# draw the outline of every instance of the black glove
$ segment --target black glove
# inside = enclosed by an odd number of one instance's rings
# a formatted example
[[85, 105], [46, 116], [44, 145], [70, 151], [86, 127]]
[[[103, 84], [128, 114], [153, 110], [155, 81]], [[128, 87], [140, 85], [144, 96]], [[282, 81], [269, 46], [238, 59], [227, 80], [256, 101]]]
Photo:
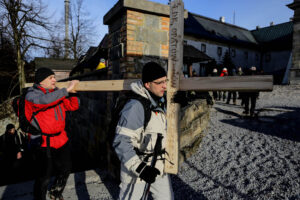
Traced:
[[177, 91], [177, 92], [173, 97], [172, 102], [177, 103], [179, 103], [181, 107], [186, 107], [184, 106], [188, 105], [188, 98], [185, 91]]
[[[151, 183], [155, 182], [155, 180], [157, 175], [160, 175], [160, 171], [157, 168], [149, 166], [146, 166], [140, 174], [140, 176], [138, 176], [146, 182], [150, 184], [153, 184]], [[145, 165], [145, 163], [143, 163], [140, 165]]]

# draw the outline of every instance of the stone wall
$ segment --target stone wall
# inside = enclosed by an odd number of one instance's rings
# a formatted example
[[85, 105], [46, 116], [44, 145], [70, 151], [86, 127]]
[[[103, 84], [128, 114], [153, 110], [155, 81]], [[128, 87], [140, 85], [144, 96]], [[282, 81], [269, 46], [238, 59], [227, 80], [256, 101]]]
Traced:
[[209, 120], [211, 106], [207, 105], [206, 99], [199, 99], [194, 101], [188, 106], [181, 109], [180, 126], [180, 148], [179, 163], [182, 163], [185, 159], [189, 157], [197, 150], [202, 139], [204, 135], [202, 133], [207, 127]]
[[286, 6], [290, 7], [289, 8], [294, 10], [293, 25], [294, 25], [293, 38], [293, 48], [292, 52], [293, 56], [292, 61], [292, 67], [290, 70], [290, 83], [293, 84], [300, 84], [300, 0], [294, 0], [294, 2]]

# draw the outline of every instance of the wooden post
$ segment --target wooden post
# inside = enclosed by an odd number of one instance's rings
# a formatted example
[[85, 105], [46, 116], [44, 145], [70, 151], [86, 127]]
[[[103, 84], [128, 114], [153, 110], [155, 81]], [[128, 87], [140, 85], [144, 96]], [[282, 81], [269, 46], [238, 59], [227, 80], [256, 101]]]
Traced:
[[181, 73], [182, 75], [183, 57], [183, 40], [184, 18], [184, 5], [182, 0], [176, 0], [171, 2], [170, 7], [170, 18], [169, 41], [169, 47], [168, 70], [168, 77], [170, 80], [167, 86], [167, 128], [166, 145], [166, 149], [167, 153], [165, 163], [165, 167], [164, 171], [167, 173], [178, 174], [179, 155], [178, 157], [179, 145], [179, 122], [178, 118], [180, 113], [180, 105], [172, 102], [173, 95], [179, 90], [180, 78]]

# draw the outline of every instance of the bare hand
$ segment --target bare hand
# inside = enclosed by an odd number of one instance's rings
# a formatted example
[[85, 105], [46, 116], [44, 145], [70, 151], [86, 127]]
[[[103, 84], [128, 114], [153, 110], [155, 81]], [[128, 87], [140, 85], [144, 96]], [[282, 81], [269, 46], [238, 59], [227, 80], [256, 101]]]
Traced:
[[79, 80], [72, 80], [71, 82], [70, 80], [69, 86], [67, 88], [67, 92], [70, 93], [76, 93], [75, 86], [76, 88], [76, 86], [79, 82]]
[[19, 152], [17, 154], [17, 159], [21, 159], [22, 158], [22, 154], [23, 153]]

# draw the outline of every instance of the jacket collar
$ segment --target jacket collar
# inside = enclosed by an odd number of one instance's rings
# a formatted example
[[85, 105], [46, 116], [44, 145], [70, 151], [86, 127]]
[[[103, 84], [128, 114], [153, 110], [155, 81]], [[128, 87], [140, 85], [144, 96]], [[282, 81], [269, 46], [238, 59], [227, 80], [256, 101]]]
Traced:
[[40, 90], [45, 94], [50, 93], [56, 90], [57, 89], [46, 89], [41, 86], [40, 85], [35, 83], [33, 86], [35, 88]]
[[140, 80], [139, 80], [132, 83], [131, 83], [130, 87], [133, 92], [147, 99], [149, 99], [152, 105], [153, 108], [154, 106], [154, 109], [158, 108], [162, 108], [160, 109], [165, 110], [165, 108], [163, 108], [165, 104], [165, 100], [164, 97], [163, 97], [156, 101], [154, 99], [151, 95], [149, 91], [145, 88], [142, 81]]

